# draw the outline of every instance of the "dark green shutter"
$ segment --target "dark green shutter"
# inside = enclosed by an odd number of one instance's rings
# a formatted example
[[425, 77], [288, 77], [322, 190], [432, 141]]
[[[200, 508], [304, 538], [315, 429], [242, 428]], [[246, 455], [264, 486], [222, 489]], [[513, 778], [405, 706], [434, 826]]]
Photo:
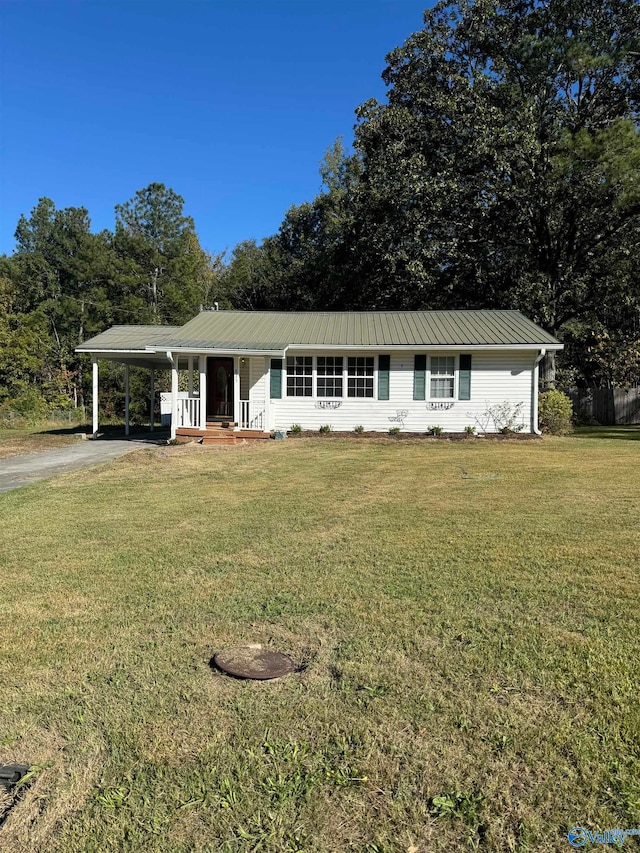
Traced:
[[280, 399], [282, 396], [282, 359], [271, 359], [270, 380], [270, 395], [271, 399]]
[[468, 354], [465, 355], [460, 355], [459, 380], [459, 387], [458, 400], [471, 400], [471, 372], [472, 356]]
[[390, 355], [380, 355], [378, 359], [378, 400], [389, 400], [389, 385], [390, 363]]
[[414, 379], [413, 400], [425, 400], [426, 378], [426, 355], [422, 354], [423, 355], [415, 355], [414, 360]]

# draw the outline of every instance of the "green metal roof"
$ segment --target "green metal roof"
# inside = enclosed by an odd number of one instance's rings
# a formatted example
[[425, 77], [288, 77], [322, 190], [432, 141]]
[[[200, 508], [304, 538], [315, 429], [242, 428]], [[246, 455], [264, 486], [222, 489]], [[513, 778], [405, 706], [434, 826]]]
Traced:
[[181, 328], [170, 340], [175, 347], [227, 347], [231, 349], [280, 349], [290, 346], [360, 346], [364, 347], [486, 345], [558, 345], [556, 339], [517, 311], [501, 310], [459, 311], [304, 312], [261, 312], [215, 311], [202, 312]]
[[265, 352], [283, 350], [290, 346], [318, 348], [323, 347], [367, 347], [390, 348], [394, 347], [483, 346], [520, 346], [562, 348], [556, 339], [517, 311], [508, 310], [396, 311], [352, 312], [249, 312], [223, 311], [204, 311], [181, 327], [135, 326], [115, 326], [80, 346], [77, 351], [90, 352], [98, 350], [141, 349], [216, 350]]
[[112, 327], [85, 342], [76, 348], [76, 352], [91, 352], [104, 350], [113, 351], [136, 351], [145, 352], [147, 346], [162, 345], [164, 341], [180, 332], [182, 327], [150, 325], [122, 325]]

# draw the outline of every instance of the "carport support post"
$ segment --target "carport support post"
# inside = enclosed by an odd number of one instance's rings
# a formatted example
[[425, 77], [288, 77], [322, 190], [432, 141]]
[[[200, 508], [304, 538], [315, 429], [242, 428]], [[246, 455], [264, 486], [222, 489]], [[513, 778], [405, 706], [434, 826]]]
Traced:
[[95, 354], [92, 359], [92, 377], [93, 381], [92, 400], [92, 428], [93, 438], [96, 439], [98, 432], [98, 411], [99, 407], [98, 388], [98, 362]]
[[130, 431], [129, 412], [130, 393], [129, 370], [129, 365], [125, 363], [125, 436], [128, 436]]
[[154, 367], [151, 368], [150, 383], [150, 432], [153, 433], [154, 429], [154, 413], [155, 391], [154, 384], [155, 386], [155, 369]]

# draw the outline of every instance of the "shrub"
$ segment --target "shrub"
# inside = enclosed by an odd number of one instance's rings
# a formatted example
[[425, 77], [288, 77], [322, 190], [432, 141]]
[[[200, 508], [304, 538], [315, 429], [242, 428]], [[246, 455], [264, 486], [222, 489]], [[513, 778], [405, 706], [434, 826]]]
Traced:
[[300, 424], [296, 423], [295, 423], [291, 425], [290, 432], [293, 434], [299, 434], [302, 432], [302, 428]]
[[477, 427], [480, 434], [485, 434], [489, 429], [492, 423], [495, 431], [504, 435], [508, 435], [522, 431], [525, 427], [522, 417], [522, 412], [524, 405], [522, 402], [514, 404], [510, 401], [503, 401], [505, 402], [491, 405], [487, 402], [487, 407], [483, 412], [474, 416]]
[[46, 418], [49, 411], [49, 407], [43, 396], [34, 388], [29, 388], [24, 390], [20, 396], [13, 398], [5, 399], [0, 407], [0, 419], [3, 421], [13, 422], [16, 426], [18, 421], [31, 425], [36, 424]]
[[363, 435], [365, 430], [363, 425], [358, 425], [354, 427], [354, 433], [357, 435]]
[[557, 390], [549, 390], [539, 395], [538, 402], [538, 411], [539, 427], [543, 433], [555, 435], [563, 435], [572, 432], [572, 420], [573, 410], [570, 398], [562, 392]]
[[443, 428], [439, 426], [435, 425], [430, 427], [429, 427], [427, 431], [430, 435], [434, 436], [438, 436], [442, 434], [443, 432]]
[[332, 427], [330, 424], [326, 424], [319, 427], [319, 433], [324, 434], [331, 433], [332, 431]]
[[464, 433], [468, 436], [470, 437], [475, 435], [475, 426], [471, 425], [467, 425], [464, 429]]
[[401, 430], [400, 427], [394, 426], [396, 427], [391, 427], [387, 433], [391, 436], [396, 436], [400, 435]]

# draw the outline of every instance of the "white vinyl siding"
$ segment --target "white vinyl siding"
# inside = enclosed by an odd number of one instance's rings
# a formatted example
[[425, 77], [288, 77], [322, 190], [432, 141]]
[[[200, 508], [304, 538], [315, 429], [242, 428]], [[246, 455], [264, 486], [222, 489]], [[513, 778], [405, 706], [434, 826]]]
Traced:
[[[374, 356], [374, 397], [348, 397], [345, 382], [342, 397], [287, 397], [272, 401], [271, 428], [288, 429], [296, 422], [305, 429], [317, 431], [320, 426], [329, 423], [335, 431], [352, 431], [356, 425], [362, 424], [366, 430], [386, 432], [392, 427], [399, 425], [403, 432], [425, 433], [432, 426], [440, 426], [446, 432], [463, 432], [467, 425], [477, 426], [476, 418], [481, 418], [487, 407], [509, 401], [514, 405], [522, 404], [521, 417], [525, 433], [530, 430], [532, 372], [536, 355], [533, 351], [473, 351], [470, 400], [457, 400], [457, 378], [454, 387], [454, 397], [430, 398], [430, 377], [431, 358], [453, 357], [441, 352], [427, 353], [427, 400], [419, 401], [413, 400], [414, 352], [390, 353], [390, 400], [376, 400], [378, 358]], [[317, 352], [307, 350], [302, 354], [313, 358], [313, 368], [317, 370]], [[346, 379], [348, 356], [343, 352], [343, 375]], [[455, 353], [455, 371], [459, 365], [459, 353]]]

